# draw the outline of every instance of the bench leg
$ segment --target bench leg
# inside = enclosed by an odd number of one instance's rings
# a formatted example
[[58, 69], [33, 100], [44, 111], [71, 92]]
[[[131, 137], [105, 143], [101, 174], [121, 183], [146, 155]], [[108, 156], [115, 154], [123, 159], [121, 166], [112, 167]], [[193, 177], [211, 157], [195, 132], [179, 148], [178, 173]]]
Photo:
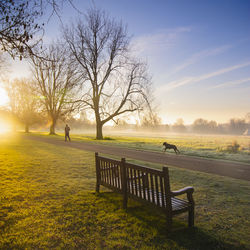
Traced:
[[167, 215], [166, 218], [167, 222], [166, 220], [167, 227], [167, 231], [169, 231], [170, 232], [172, 228], [172, 216]]
[[188, 225], [189, 227], [193, 227], [194, 225], [194, 207], [192, 207], [190, 211], [189, 209], [188, 216]]
[[99, 193], [100, 189], [100, 184], [96, 183], [96, 192]]
[[123, 209], [127, 209], [127, 205], [128, 199], [126, 192], [124, 195], [123, 193]]

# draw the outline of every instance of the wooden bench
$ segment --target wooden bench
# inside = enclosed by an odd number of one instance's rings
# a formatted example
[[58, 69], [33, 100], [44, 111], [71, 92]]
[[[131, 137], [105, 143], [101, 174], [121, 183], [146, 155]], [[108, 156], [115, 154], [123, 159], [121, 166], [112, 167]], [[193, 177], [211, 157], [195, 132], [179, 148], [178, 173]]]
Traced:
[[[167, 225], [169, 229], [171, 229], [172, 221], [172, 217], [181, 213], [188, 212], [188, 223], [189, 227], [194, 226], [194, 201], [192, 195], [194, 191], [194, 187], [186, 187], [177, 191], [171, 191], [170, 188], [169, 173], [167, 167], [163, 167], [162, 171], [146, 167], [133, 164], [126, 162], [125, 158], [122, 158], [121, 161], [100, 156], [95, 152], [96, 168], [96, 192], [100, 191], [100, 184], [110, 189], [123, 195], [123, 208], [127, 208], [127, 204], [128, 198], [131, 198], [141, 202], [144, 202], [160, 209], [163, 210], [167, 217]], [[187, 200], [177, 198], [175, 197], [183, 194], [187, 194]]]

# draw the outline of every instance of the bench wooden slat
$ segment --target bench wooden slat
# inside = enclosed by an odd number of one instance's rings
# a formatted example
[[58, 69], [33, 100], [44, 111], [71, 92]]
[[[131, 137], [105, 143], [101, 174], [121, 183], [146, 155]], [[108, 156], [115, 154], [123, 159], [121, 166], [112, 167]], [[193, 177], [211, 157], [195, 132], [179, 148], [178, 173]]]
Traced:
[[152, 173], [149, 174], [150, 180], [150, 187], [149, 187], [151, 191], [150, 194], [150, 200], [154, 205], [155, 203], [155, 198], [153, 194], [154, 194], [154, 186]]
[[109, 181], [109, 177], [108, 166], [108, 162], [104, 162], [105, 167], [104, 170], [105, 168], [106, 178], [106, 182], [110, 185]]
[[[129, 183], [127, 183], [127, 189], [128, 193], [131, 193], [131, 188]], [[125, 169], [127, 178], [129, 178], [129, 168], [127, 168]]]
[[150, 201], [150, 197], [149, 186], [149, 175], [150, 174], [146, 173], [146, 177], [147, 187], [147, 200]]
[[121, 168], [118, 164], [118, 174], [117, 172], [118, 176], [118, 185], [120, 189], [122, 189], [121, 180]]
[[138, 196], [138, 190], [137, 177], [137, 173], [136, 169], [131, 170], [133, 171], [133, 177], [132, 177], [134, 182], [135, 190], [135, 195]]
[[146, 177], [144, 173], [143, 172], [142, 184], [143, 198], [145, 201], [146, 199]]
[[138, 177], [138, 182], [139, 186], [138, 184], [139, 188], [138, 186], [139, 193], [139, 197], [142, 199], [143, 199], [142, 190], [142, 178], [143, 178], [142, 174], [140, 170], [137, 171]]
[[111, 180], [111, 184], [115, 186], [115, 182], [114, 177], [115, 179], [114, 174], [114, 168], [115, 166], [110, 164], [110, 168], [111, 176], [110, 174]]
[[121, 162], [118, 160], [116, 160], [109, 158], [101, 156], [98, 155], [99, 160], [103, 162], [110, 162], [114, 164], [120, 165]]
[[116, 173], [117, 169], [117, 165], [114, 164], [113, 168], [112, 169], [112, 174], [113, 182], [115, 187], [118, 187], [117, 178]]
[[163, 181], [162, 177], [160, 177], [160, 183], [161, 197], [161, 204], [163, 205], [161, 205], [164, 209], [166, 207], [165, 204], [164, 200], [164, 196], [163, 193], [164, 195]]
[[155, 169], [147, 167], [146, 169], [146, 167], [134, 164], [133, 164], [126, 162], [126, 166], [129, 168], [140, 170], [143, 172], [145, 172], [155, 174], [160, 176], [164, 176], [163, 175], [162, 171]]
[[159, 191], [158, 180], [158, 176], [156, 175], [155, 174], [155, 179], [156, 193], [156, 197], [157, 205], [160, 206], [160, 203], [159, 194], [160, 196]]
[[105, 178], [103, 178], [105, 182], [107, 182], [106, 177], [105, 164], [105, 162], [104, 161], [100, 161], [101, 165], [101, 169], [103, 173], [103, 177]]
[[134, 185], [132, 175], [133, 177], [133, 169], [131, 168], [129, 168], [130, 172], [130, 176], [129, 179], [130, 177], [130, 182], [131, 186], [132, 194], [135, 195], [135, 186]]
[[103, 162], [104, 164], [104, 168], [106, 181], [109, 185], [108, 172], [108, 165], [107, 167], [108, 162]]
[[176, 210], [179, 208], [181, 209], [183, 208], [187, 208], [191, 205], [189, 203], [183, 200], [181, 200], [177, 198], [172, 197], [171, 200], [173, 209]]
[[114, 186], [113, 185], [113, 181], [112, 174], [112, 169], [110, 161], [108, 164], [109, 172], [110, 185]]
[[109, 185], [113, 185], [111, 183], [111, 179], [110, 174], [111, 176], [110, 166], [110, 162], [106, 162], [107, 166], [107, 171], [108, 181]]

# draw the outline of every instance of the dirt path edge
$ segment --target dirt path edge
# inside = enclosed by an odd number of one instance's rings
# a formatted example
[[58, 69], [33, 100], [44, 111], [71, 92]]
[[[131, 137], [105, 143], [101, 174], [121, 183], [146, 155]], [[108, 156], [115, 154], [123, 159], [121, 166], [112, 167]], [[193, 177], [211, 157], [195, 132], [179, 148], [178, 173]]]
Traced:
[[161, 152], [157, 152], [145, 151], [133, 149], [110, 146], [104, 145], [92, 144], [84, 142], [65, 142], [62, 140], [52, 138], [29, 135], [24, 135], [25, 139], [40, 141], [52, 144], [61, 146], [77, 148], [77, 149], [101, 153], [103, 154], [116, 155], [114, 156], [129, 158], [142, 161], [155, 163], [177, 167], [202, 172], [235, 178], [238, 179], [250, 181], [250, 164], [234, 162], [222, 160], [211, 159], [181, 155], [174, 155], [166, 153]]

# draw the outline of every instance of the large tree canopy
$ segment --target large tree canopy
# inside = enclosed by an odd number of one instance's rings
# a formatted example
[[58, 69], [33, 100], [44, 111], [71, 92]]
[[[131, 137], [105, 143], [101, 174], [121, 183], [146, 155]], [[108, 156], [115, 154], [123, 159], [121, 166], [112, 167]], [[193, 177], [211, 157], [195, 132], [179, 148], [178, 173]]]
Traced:
[[86, 13], [84, 22], [80, 20], [75, 24], [64, 28], [64, 37], [70, 51], [78, 65], [78, 68], [81, 73], [82, 77], [83, 96], [82, 100], [86, 107], [92, 110], [95, 114], [96, 126], [96, 139], [103, 139], [102, 129], [104, 124], [127, 112], [132, 112], [142, 110], [148, 102], [150, 82], [147, 72], [147, 66], [132, 56], [129, 49], [129, 39], [124, 25], [120, 22], [116, 22], [109, 17], [102, 11], [95, 9], [91, 9]]
[[40, 17], [48, 10], [50, 11], [51, 15], [58, 12], [60, 8], [60, 3], [67, 1], [71, 3], [73, 0], [0, 0], [0, 49], [9, 53], [13, 57], [19, 55], [21, 59], [23, 55], [29, 54], [33, 54], [33, 48], [42, 41], [43, 30], [41, 21]]

